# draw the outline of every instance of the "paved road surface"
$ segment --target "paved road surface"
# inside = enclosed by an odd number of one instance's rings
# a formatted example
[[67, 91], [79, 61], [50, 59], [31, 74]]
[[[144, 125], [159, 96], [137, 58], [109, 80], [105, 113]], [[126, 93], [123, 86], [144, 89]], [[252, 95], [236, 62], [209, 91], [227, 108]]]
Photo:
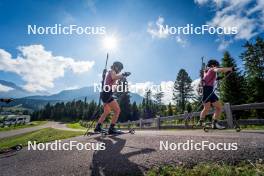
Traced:
[[46, 124], [33, 127], [18, 129], [17, 130], [5, 131], [0, 132], [0, 139], [3, 138], [12, 136], [25, 133], [41, 129], [45, 128], [50, 127], [63, 130], [79, 131], [81, 130], [68, 128], [67, 129], [66, 124], [59, 122], [52, 122], [50, 121], [46, 123]]
[[[0, 155], [0, 167], [1, 175], [5, 176], [16, 175], [22, 176], [33, 175], [96, 175], [127, 175], [133, 173], [133, 175], [141, 175], [149, 168], [166, 164], [171, 164], [175, 165], [184, 163], [185, 164], [192, 165], [201, 162], [209, 161], [216, 162], [224, 161], [230, 163], [234, 163], [241, 160], [249, 160], [253, 161], [257, 159], [264, 159], [264, 131], [243, 131], [239, 133], [232, 131], [213, 131], [205, 134], [202, 130], [182, 130], [178, 131], [137, 131], [135, 135], [127, 134], [116, 136], [103, 137], [99, 136], [84, 137], [82, 136], [63, 141], [68, 142], [74, 140], [83, 143], [96, 142], [94, 143], [103, 142], [106, 146], [106, 150], [102, 151], [88, 151], [84, 150], [62, 151], [29, 151], [25, 148], [18, 152]], [[238, 142], [238, 150], [234, 151], [211, 151], [207, 149], [203, 151], [190, 150], [186, 151], [182, 150], [168, 151], [160, 150], [160, 141], [175, 143], [185, 142], [188, 140], [192, 140], [196, 143], [207, 140], [216, 144], [221, 142], [230, 143]]]

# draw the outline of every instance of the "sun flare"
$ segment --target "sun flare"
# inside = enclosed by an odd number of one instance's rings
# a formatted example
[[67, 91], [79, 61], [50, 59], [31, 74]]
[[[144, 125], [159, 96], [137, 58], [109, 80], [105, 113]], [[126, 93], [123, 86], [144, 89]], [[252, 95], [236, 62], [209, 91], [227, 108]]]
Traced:
[[109, 50], [115, 50], [117, 47], [117, 38], [114, 36], [108, 36], [104, 38], [103, 42], [104, 48], [108, 49]]

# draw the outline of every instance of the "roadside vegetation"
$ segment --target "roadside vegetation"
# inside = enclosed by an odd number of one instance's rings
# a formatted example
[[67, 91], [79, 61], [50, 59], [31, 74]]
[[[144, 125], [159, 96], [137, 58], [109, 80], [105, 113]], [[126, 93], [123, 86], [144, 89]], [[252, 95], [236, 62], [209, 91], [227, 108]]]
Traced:
[[15, 145], [20, 144], [23, 146], [27, 146], [29, 140], [30, 141], [35, 141], [38, 143], [43, 143], [56, 140], [69, 138], [82, 135], [83, 133], [84, 132], [74, 131], [69, 131], [61, 130], [50, 128], [45, 128], [40, 130], [39, 130], [23, 134], [5, 138], [0, 139], [0, 148], [1, 150], [4, 149], [11, 147]]
[[72, 122], [74, 123], [69, 123], [65, 125], [69, 128], [76, 129], [86, 130], [86, 129], [84, 126], [80, 126], [82, 125], [78, 122]]
[[264, 125], [242, 125], [241, 128], [243, 130], [264, 130]]
[[177, 167], [169, 166], [165, 166], [157, 168], [152, 169], [145, 174], [148, 176], [186, 176], [184, 175], [193, 176], [263, 176], [264, 174], [264, 164], [261, 160], [253, 164], [253, 163], [248, 162], [242, 162], [237, 165], [217, 164], [209, 163], [205, 163], [199, 164], [191, 168], [190, 168], [183, 166], [175, 166]]

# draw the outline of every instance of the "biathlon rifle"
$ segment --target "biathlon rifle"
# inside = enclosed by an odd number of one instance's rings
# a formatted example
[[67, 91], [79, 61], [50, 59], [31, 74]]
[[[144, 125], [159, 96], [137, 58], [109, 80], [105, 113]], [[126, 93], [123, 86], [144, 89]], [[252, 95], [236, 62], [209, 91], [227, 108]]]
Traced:
[[204, 62], [204, 57], [201, 57], [201, 59], [202, 63], [201, 61], [202, 65], [201, 63], [200, 75], [201, 81], [203, 78], [204, 72], [206, 68], [206, 64]]
[[107, 70], [107, 67], [109, 55], [107, 52], [107, 55], [105, 65], [102, 76], [102, 80], [101, 84], [102, 88], [101, 86], [101, 93], [103, 91], [105, 79]]
[[198, 86], [198, 94], [200, 94], [201, 96], [203, 89], [203, 83], [204, 85], [203, 80], [204, 72], [206, 68], [206, 64], [204, 62], [204, 57], [201, 57], [201, 62], [202, 60], [201, 64], [202, 62], [200, 72], [200, 82]]

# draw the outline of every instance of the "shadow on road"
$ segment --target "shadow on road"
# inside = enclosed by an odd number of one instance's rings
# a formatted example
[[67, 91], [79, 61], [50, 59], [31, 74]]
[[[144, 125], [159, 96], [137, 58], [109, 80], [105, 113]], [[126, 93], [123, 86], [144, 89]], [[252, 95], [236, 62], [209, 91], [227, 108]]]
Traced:
[[[110, 136], [106, 138], [100, 138], [102, 137], [93, 138], [98, 142], [100, 142], [105, 143], [106, 149], [101, 151], [98, 151], [93, 154], [93, 158], [91, 168], [92, 172], [92, 176], [96, 176], [101, 175], [99, 176], [114, 175], [143, 175], [143, 171], [139, 168], [143, 168], [137, 164], [130, 161], [129, 157], [141, 154], [151, 153], [152, 152], [156, 150], [148, 148], [141, 149], [143, 148], [138, 148], [125, 146], [127, 140], [120, 138], [116, 136]], [[122, 151], [124, 147], [128, 147], [128, 149], [122, 152]]]

